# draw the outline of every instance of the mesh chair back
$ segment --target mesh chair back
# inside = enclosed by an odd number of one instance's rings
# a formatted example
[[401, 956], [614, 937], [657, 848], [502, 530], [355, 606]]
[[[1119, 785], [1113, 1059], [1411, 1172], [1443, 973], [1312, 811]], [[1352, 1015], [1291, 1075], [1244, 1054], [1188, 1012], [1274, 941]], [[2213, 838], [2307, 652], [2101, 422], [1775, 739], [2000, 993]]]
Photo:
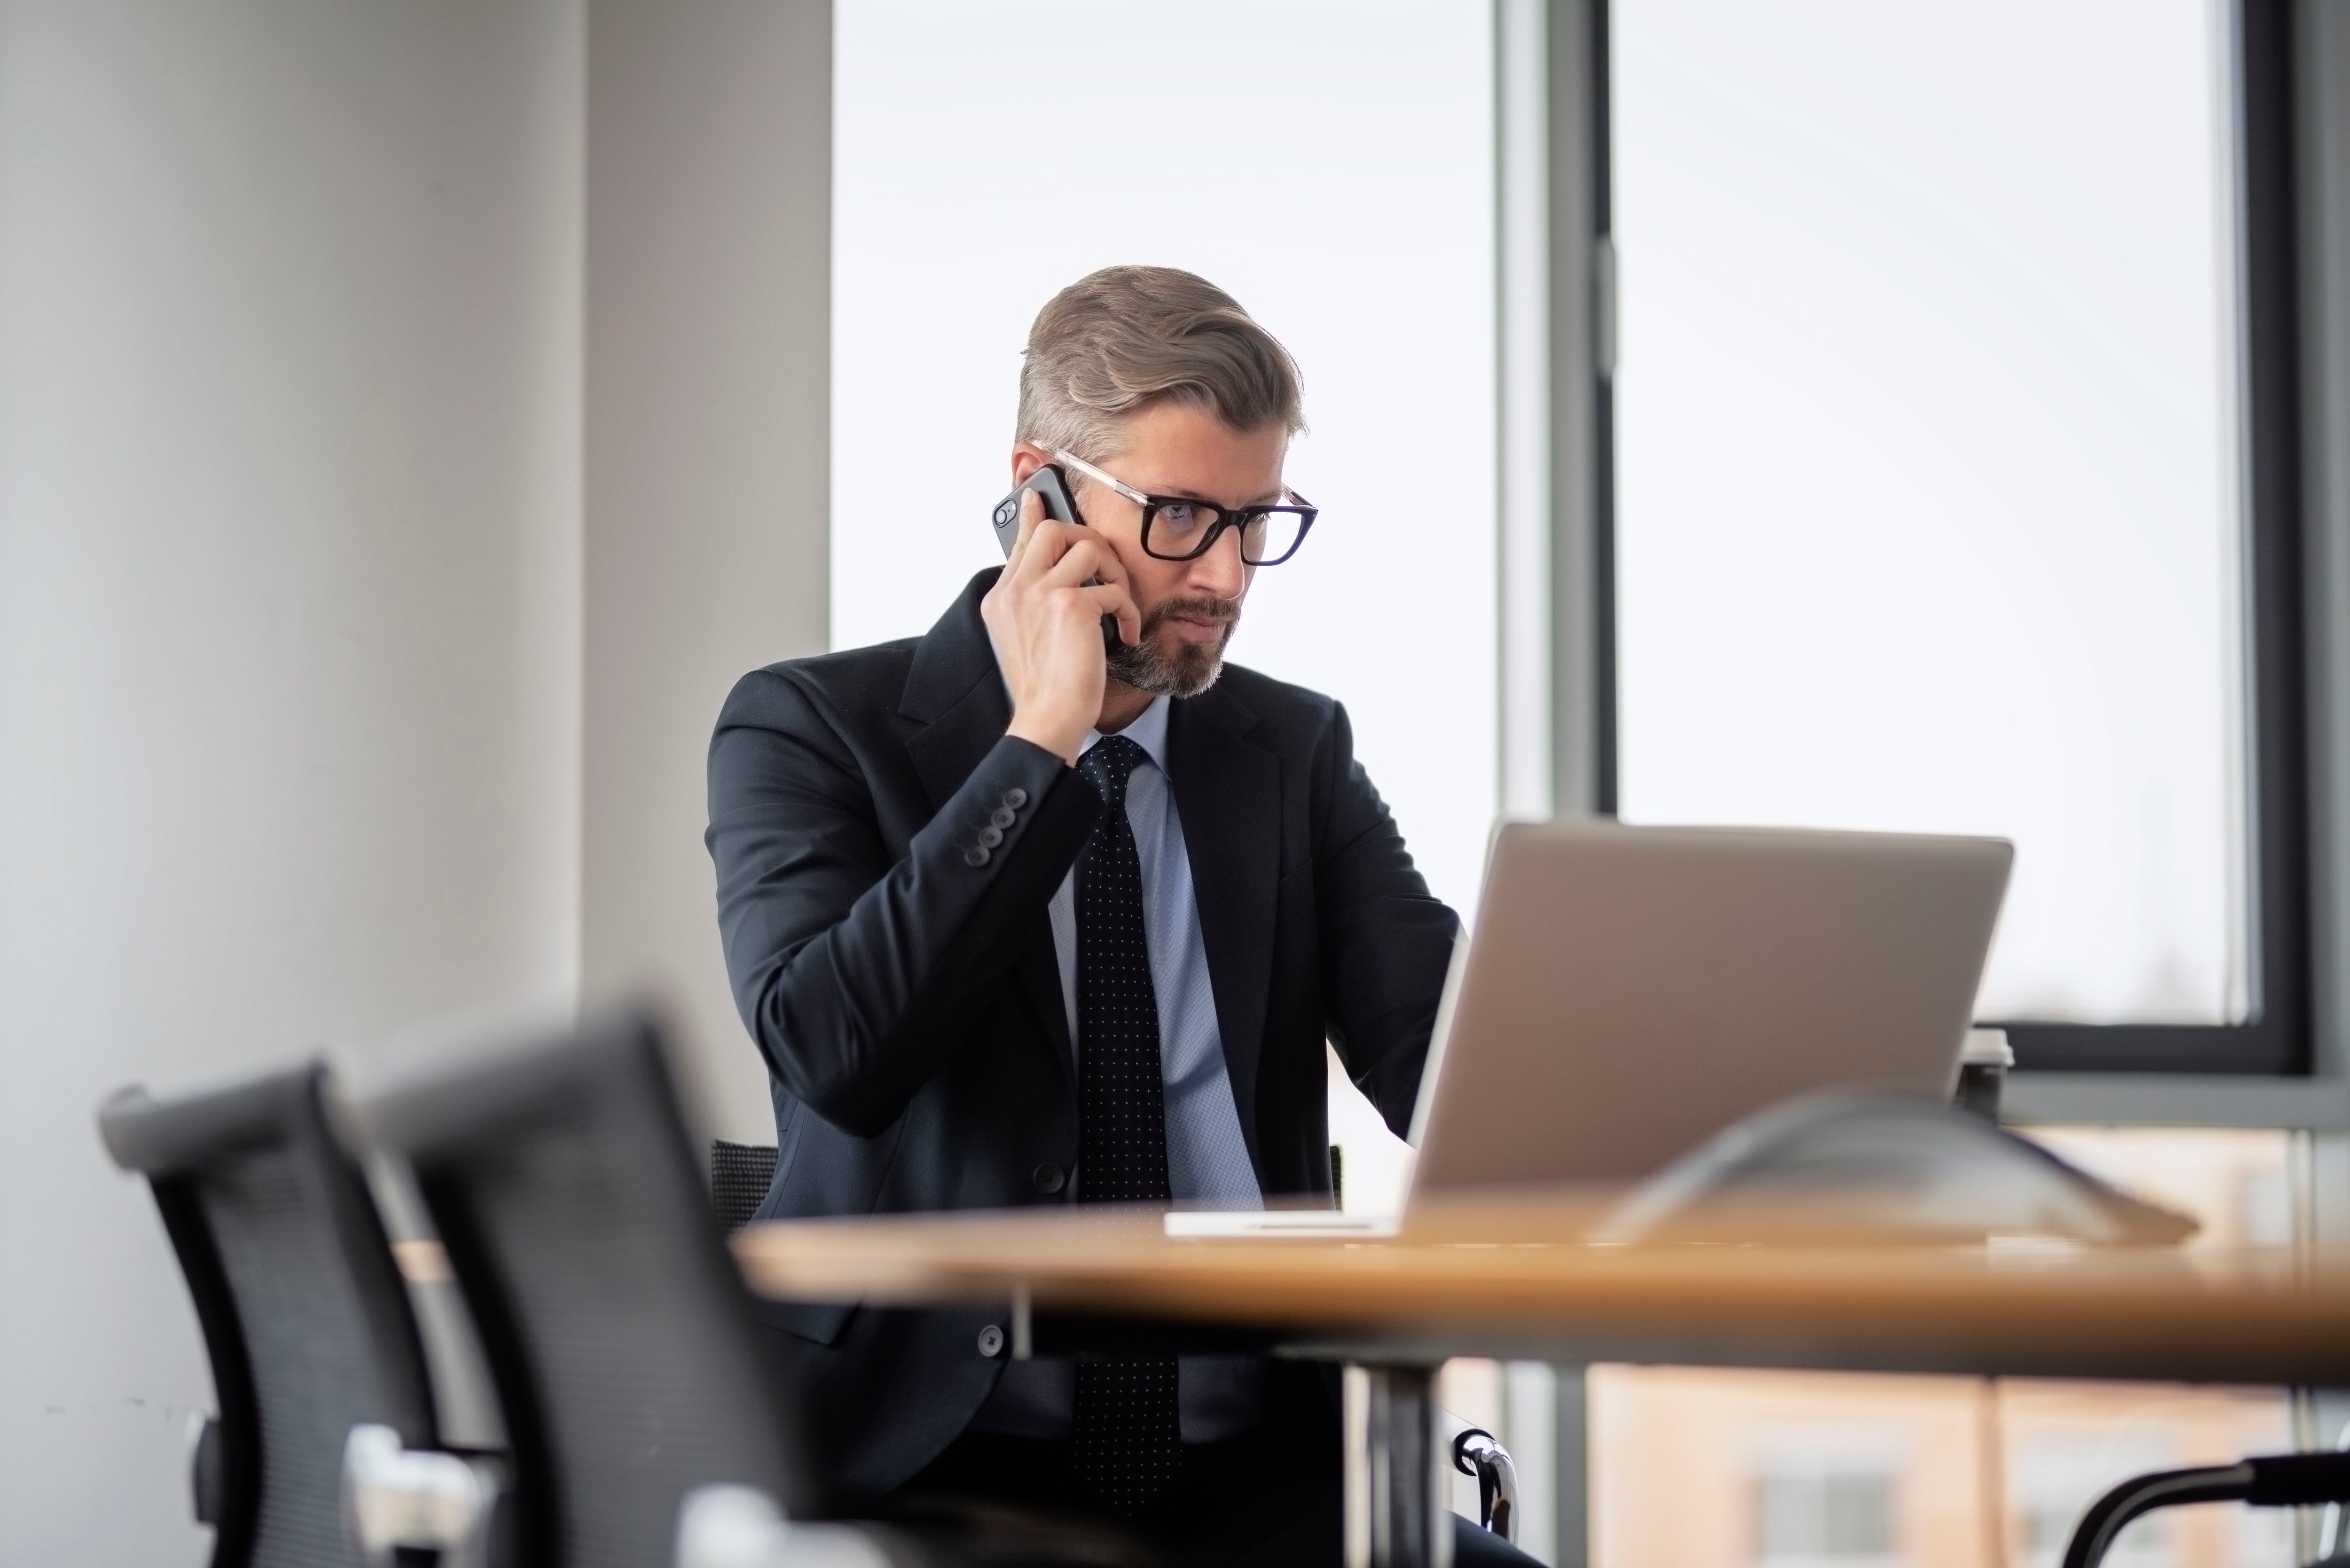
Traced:
[[316, 1064], [213, 1093], [162, 1102], [129, 1088], [101, 1107], [100, 1130], [118, 1165], [147, 1176], [199, 1312], [218, 1398], [215, 1568], [319, 1568], [361, 1562], [341, 1521], [341, 1465], [348, 1430], [361, 1421], [391, 1427], [411, 1446], [433, 1444], [435, 1421], [424, 1355], [409, 1299], [361, 1172], [333, 1135], [324, 1104], [325, 1067]]
[[771, 1188], [778, 1162], [778, 1147], [769, 1145], [745, 1144], [713, 1138], [710, 1145], [711, 1203], [723, 1230], [731, 1234], [751, 1221]]
[[374, 1136], [409, 1159], [477, 1325], [506, 1417], [524, 1561], [548, 1568], [636, 1568], [670, 1560], [681, 1502], [691, 1489], [717, 1482], [759, 1487], [801, 1515], [815, 1508], [787, 1404], [765, 1357], [753, 1305], [709, 1206], [655, 1023], [631, 1012], [519, 1048], [471, 1069], [374, 1100], [364, 1111]]

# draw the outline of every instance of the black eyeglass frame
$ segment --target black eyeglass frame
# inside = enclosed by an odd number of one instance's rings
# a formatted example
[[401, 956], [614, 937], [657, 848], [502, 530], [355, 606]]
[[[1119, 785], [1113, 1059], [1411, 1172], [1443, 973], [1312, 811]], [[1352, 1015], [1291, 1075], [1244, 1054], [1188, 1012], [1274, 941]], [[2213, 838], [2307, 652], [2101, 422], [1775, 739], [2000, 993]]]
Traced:
[[[1198, 558], [1212, 548], [1227, 528], [1244, 525], [1248, 520], [1275, 513], [1293, 514], [1298, 519], [1297, 534], [1287, 550], [1269, 559], [1249, 560], [1243, 535], [1243, 561], [1249, 566], [1277, 566], [1295, 556], [1318, 516], [1318, 509], [1292, 489], [1283, 489], [1290, 502], [1231, 508], [1200, 497], [1151, 495], [1127, 484], [1097, 466], [1063, 451], [1053, 449], [1051, 454], [1056, 462], [1074, 469], [1142, 507], [1140, 543], [1146, 554], [1161, 560], [1186, 561]], [[1218, 515], [1195, 547], [1180, 555], [1168, 555], [1151, 547], [1151, 530], [1159, 507], [1173, 504], [1209, 508]]]

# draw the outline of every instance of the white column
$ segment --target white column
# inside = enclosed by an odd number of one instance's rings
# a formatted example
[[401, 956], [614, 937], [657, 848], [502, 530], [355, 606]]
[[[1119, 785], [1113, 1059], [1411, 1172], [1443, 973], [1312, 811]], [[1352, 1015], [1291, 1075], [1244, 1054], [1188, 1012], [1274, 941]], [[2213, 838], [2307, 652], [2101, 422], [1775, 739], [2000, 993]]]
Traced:
[[1499, 815], [1507, 819], [1544, 820], [1555, 812], [1552, 435], [1551, 241], [1548, 18], [1544, 0], [1494, 0], [1496, 347], [1497, 387], [1501, 742]]
[[575, 986], [578, 948], [579, 389], [583, 16], [577, 0], [329, 5], [279, 0], [0, 0], [0, 1563], [197, 1564], [210, 1545], [189, 1514], [182, 1434], [210, 1395], [195, 1321], [143, 1187], [110, 1168], [93, 1128], [98, 1100], [126, 1081], [191, 1086], [422, 1016]]
[[590, 993], [648, 985], [666, 1000], [691, 1043], [689, 1088], [713, 1133], [773, 1141], [764, 1072], [731, 1002], [717, 936], [712, 869], [704, 847], [704, 763], [712, 724], [732, 682], [752, 668], [826, 649], [828, 615], [831, 9], [823, 0], [743, 0], [679, 6], [665, 0], [592, 0], [589, 46], [587, 344], [585, 887], [583, 969]]

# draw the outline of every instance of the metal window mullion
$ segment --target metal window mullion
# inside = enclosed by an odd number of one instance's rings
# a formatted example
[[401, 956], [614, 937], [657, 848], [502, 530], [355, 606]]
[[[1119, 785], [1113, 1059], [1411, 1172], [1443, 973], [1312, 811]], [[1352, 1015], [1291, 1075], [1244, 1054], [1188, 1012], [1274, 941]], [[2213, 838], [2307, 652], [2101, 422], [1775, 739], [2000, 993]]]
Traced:
[[1617, 804], [1612, 400], [1614, 265], [1607, 236], [1609, 193], [1607, 13], [1607, 0], [1547, 0], [1544, 46], [1546, 114], [1545, 225], [1548, 253], [1548, 484], [1550, 493], [1551, 733], [1554, 809], [1561, 814], [1612, 813]]
[[2305, 618], [2311, 951], [2314, 1066], [2321, 1075], [2350, 1075], [2350, 9], [2334, 0], [2300, 0], [2293, 17], [2296, 83], [2303, 420], [2303, 611]]

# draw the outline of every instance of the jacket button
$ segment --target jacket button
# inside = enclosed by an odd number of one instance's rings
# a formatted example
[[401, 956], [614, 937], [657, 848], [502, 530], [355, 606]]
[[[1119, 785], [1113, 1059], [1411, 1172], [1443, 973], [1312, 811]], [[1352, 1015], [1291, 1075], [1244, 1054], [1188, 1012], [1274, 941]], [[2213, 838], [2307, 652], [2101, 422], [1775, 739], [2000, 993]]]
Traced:
[[978, 842], [983, 848], [993, 849], [1003, 842], [1003, 832], [999, 827], [990, 826], [982, 828], [978, 836]]
[[1004, 806], [1016, 812], [1027, 803], [1029, 796], [1024, 788], [1015, 786], [1007, 790], [1002, 798]]
[[983, 846], [975, 845], [967, 850], [963, 857], [966, 865], [974, 867], [985, 867], [991, 857], [991, 850]]
[[993, 1358], [1002, 1353], [1004, 1344], [1004, 1333], [999, 1325], [991, 1324], [982, 1328], [976, 1343], [980, 1353], [984, 1357]]
[[1032, 1174], [1032, 1184], [1040, 1192], [1048, 1195], [1059, 1193], [1066, 1185], [1066, 1174], [1056, 1163], [1045, 1162], [1035, 1168]]
[[999, 806], [990, 816], [990, 824], [996, 829], [1006, 830], [1012, 827], [1016, 820], [1016, 814], [1012, 808]]

